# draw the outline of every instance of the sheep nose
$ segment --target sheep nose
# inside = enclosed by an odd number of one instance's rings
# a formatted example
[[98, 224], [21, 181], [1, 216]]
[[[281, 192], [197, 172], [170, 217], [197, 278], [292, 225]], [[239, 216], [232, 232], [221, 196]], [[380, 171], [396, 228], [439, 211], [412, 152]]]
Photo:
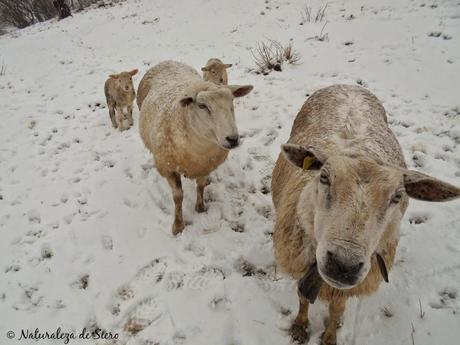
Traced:
[[352, 263], [348, 262], [331, 251], [327, 251], [326, 265], [325, 266], [328, 277], [329, 276], [335, 280], [352, 285], [357, 281], [358, 275], [363, 267], [365, 262]]
[[239, 142], [239, 135], [231, 135], [226, 137], [226, 140], [229, 144], [230, 148], [233, 148], [238, 146]]

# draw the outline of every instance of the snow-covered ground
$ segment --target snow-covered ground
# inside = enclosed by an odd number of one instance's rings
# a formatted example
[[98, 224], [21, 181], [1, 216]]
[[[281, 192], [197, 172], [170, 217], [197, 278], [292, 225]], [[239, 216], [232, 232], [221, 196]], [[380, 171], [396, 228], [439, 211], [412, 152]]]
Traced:
[[[59, 327], [66, 332], [98, 327], [121, 335], [120, 344], [269, 345], [290, 343], [286, 328], [298, 310], [295, 283], [275, 268], [271, 237], [274, 217], [269, 187], [272, 168], [281, 144], [287, 140], [292, 121], [308, 94], [321, 87], [336, 83], [361, 83], [380, 97], [389, 114], [390, 124], [401, 143], [409, 166], [455, 184], [460, 185], [460, 1], [446, 1], [373, 1], [329, 0], [325, 22], [299, 25], [305, 0], [214, 0], [132, 0], [114, 7], [90, 10], [59, 22], [46, 22], [0, 37], [0, 63], [8, 67], [0, 80], [0, 344], [29, 343], [6, 339], [8, 330], [19, 336], [21, 329], [52, 331]], [[230, 83], [252, 83], [256, 90], [236, 104], [237, 123], [243, 138], [241, 147], [231, 152], [229, 158], [212, 176], [212, 184], [206, 189], [207, 213], [198, 214], [194, 212], [195, 188], [191, 181], [185, 181], [184, 215], [187, 225], [182, 236], [171, 236], [173, 202], [167, 182], [154, 170], [152, 157], [142, 144], [137, 129], [138, 110], [135, 110], [135, 127], [121, 133], [111, 128], [103, 92], [104, 79], [111, 73], [138, 67], [142, 75], [148, 68], [165, 59], [175, 59], [199, 68], [212, 56], [234, 64], [229, 71]], [[338, 344], [445, 344], [459, 344], [460, 335], [460, 201], [438, 204], [412, 201], [403, 221], [396, 265], [390, 275], [390, 284], [384, 284], [376, 294], [360, 300], [350, 300], [338, 336]], [[265, 76], [247, 72], [255, 66], [250, 48], [269, 38], [285, 43], [292, 39], [302, 63]], [[326, 314], [325, 306], [317, 302], [310, 310], [312, 337], [309, 344], [318, 344]], [[326, 21], [327, 41], [317, 40]], [[318, 1], [308, 1], [314, 12], [322, 3]], [[71, 344], [93, 344], [91, 340], [73, 340]], [[39, 344], [63, 344], [43, 339]]]

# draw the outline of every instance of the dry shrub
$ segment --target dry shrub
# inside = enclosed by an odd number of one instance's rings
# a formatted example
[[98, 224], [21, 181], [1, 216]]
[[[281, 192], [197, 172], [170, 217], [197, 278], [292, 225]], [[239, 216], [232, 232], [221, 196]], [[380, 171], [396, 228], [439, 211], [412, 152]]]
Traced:
[[293, 47], [293, 42], [289, 42], [285, 47], [279, 42], [275, 40], [268, 40], [268, 42], [258, 42], [255, 49], [251, 51], [255, 61], [256, 67], [257, 65], [256, 73], [260, 73], [265, 75], [270, 73], [272, 71], [282, 71], [282, 66], [284, 62], [294, 65], [300, 63], [300, 55]]

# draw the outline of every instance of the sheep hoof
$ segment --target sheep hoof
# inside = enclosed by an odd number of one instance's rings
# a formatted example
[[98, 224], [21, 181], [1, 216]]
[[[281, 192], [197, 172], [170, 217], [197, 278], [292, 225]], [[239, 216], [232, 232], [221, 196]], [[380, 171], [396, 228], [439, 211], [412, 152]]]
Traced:
[[206, 210], [206, 209], [203, 203], [199, 204], [196, 204], [195, 207], [196, 212], [201, 213], [205, 212]]
[[185, 227], [185, 224], [182, 222], [174, 222], [173, 226], [172, 227], [172, 232], [174, 236], [177, 235], [182, 232]]
[[331, 335], [330, 333], [324, 332], [321, 338], [321, 345], [335, 345], [337, 344], [336, 339], [336, 337]]
[[294, 323], [291, 327], [289, 332], [292, 339], [295, 343], [300, 344], [305, 344], [308, 342], [309, 338], [309, 333], [306, 327], [302, 325]]

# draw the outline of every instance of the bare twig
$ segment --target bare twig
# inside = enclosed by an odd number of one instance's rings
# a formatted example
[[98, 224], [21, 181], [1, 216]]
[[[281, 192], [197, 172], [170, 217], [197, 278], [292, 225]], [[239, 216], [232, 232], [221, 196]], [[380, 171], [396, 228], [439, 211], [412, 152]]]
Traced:
[[6, 64], [2, 63], [0, 71], [0, 76], [4, 76], [6, 74], [6, 70], [7, 68]]
[[411, 335], [412, 345], [415, 345], [415, 340], [414, 336], [415, 332], [415, 328], [412, 322], [411, 323], [411, 328], [412, 326]]
[[425, 313], [422, 308], [421, 301], [419, 298], [419, 304], [420, 318], [423, 319], [425, 315]]
[[319, 35], [320, 36], [316, 36], [316, 38], [317, 40], [322, 42], [328, 40], [328, 32], [324, 33], [324, 30], [327, 24], [327, 22], [325, 22], [323, 26]]

